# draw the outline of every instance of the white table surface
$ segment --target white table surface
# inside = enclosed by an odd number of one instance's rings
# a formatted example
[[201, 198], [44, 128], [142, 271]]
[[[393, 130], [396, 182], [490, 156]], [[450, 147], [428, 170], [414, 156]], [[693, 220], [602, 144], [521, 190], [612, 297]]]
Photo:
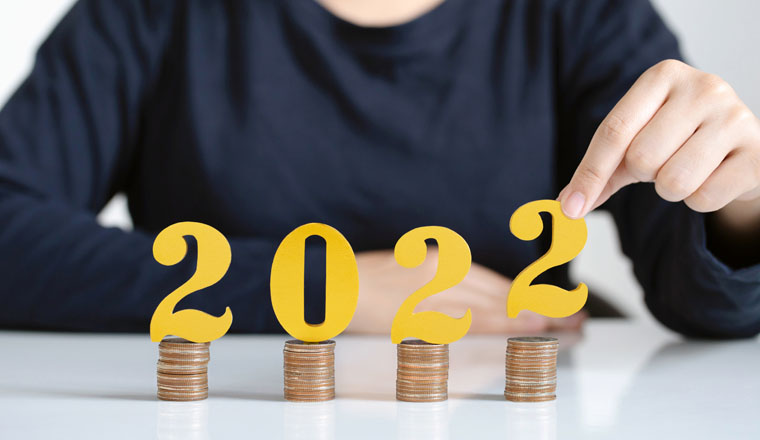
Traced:
[[582, 439], [607, 438], [623, 439], [760, 438], [760, 341], [686, 341], [656, 326], [613, 321], [592, 321], [581, 335], [560, 334], [558, 400], [547, 403], [513, 403], [503, 400], [505, 337], [468, 336], [451, 345], [449, 400], [438, 404], [395, 402], [395, 348], [388, 337], [338, 337], [336, 349], [336, 401], [300, 404], [285, 402], [282, 397], [282, 347], [286, 336], [252, 336], [228, 335], [211, 344], [210, 396], [207, 401], [183, 403], [157, 401], [155, 393], [157, 346], [144, 335], [75, 334], [0, 332], [0, 439], [214, 439], [253, 438], [280, 439], [365, 438], [442, 439]]

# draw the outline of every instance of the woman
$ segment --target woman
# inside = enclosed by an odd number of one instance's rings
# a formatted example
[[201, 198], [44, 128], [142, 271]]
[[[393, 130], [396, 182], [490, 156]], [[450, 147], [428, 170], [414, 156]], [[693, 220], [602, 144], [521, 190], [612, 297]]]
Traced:
[[[473, 311], [473, 331], [537, 330], [578, 327], [581, 315], [557, 321], [528, 313], [506, 320], [503, 303], [512, 277], [542, 254], [547, 241], [521, 242], [508, 233], [507, 220], [516, 207], [531, 200], [558, 197], [567, 216], [580, 217], [599, 205], [613, 214], [653, 315], [670, 327], [687, 335], [726, 337], [752, 336], [760, 332], [760, 288], [757, 247], [758, 191], [760, 180], [760, 124], [724, 81], [680, 63], [676, 40], [646, 1], [417, 0], [202, 2], [158, 1], [128, 2], [82, 0], [71, 10], [41, 48], [34, 69], [0, 114], [0, 275], [4, 281], [0, 319], [3, 326], [144, 332], [156, 303], [191, 276], [196, 266], [193, 253], [169, 269], [154, 262], [150, 248], [157, 232], [176, 221], [201, 221], [221, 230], [232, 243], [233, 264], [222, 281], [179, 304], [219, 315], [229, 305], [238, 331], [279, 331], [268, 296], [269, 269], [277, 244], [291, 229], [308, 222], [325, 222], [343, 232], [357, 253], [361, 284], [360, 303], [350, 330], [386, 333], [402, 299], [431, 279], [435, 254], [416, 271], [397, 266], [391, 252], [397, 238], [414, 227], [435, 224], [454, 229], [469, 242], [475, 263], [465, 282], [421, 305], [458, 316], [469, 306]], [[127, 192], [135, 232], [98, 227], [94, 216], [114, 193]], [[323, 271], [311, 259], [307, 293], [318, 296]], [[566, 285], [566, 270], [545, 273], [546, 282]], [[320, 300], [308, 299], [310, 320], [320, 321]]]

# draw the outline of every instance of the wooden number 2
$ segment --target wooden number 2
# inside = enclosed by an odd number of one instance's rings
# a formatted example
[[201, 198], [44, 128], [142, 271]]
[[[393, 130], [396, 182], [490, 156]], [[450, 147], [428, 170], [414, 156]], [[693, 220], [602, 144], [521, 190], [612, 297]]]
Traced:
[[507, 315], [511, 318], [516, 317], [521, 310], [530, 310], [545, 316], [557, 318], [572, 315], [581, 309], [587, 300], [588, 292], [587, 286], [581, 282], [575, 289], [569, 291], [553, 285], [541, 284], [532, 285], [533, 280], [546, 270], [568, 262], [578, 255], [583, 248], [587, 238], [587, 231], [584, 219], [569, 219], [561, 210], [560, 203], [552, 200], [538, 200], [523, 205], [514, 212], [510, 221], [510, 229], [517, 238], [527, 241], [534, 240], [542, 233], [543, 223], [539, 213], [548, 212], [552, 218], [552, 240], [550, 248], [543, 256], [526, 268], [514, 279], [507, 298]]
[[395, 259], [400, 265], [410, 268], [417, 267], [425, 261], [427, 252], [426, 239], [436, 239], [438, 246], [438, 264], [435, 276], [431, 281], [408, 297], [402, 304], [394, 318], [391, 331], [392, 342], [398, 344], [406, 337], [415, 337], [434, 344], [446, 344], [456, 341], [465, 335], [469, 329], [472, 321], [472, 314], [469, 308], [462, 318], [454, 318], [440, 312], [432, 311], [414, 312], [415, 307], [424, 299], [454, 286], [461, 282], [469, 271], [471, 264], [471, 253], [469, 247], [463, 238], [455, 232], [447, 228], [435, 226], [419, 227], [408, 232], [399, 239], [395, 247]]
[[[271, 270], [270, 288], [272, 305], [277, 318], [284, 329], [294, 338], [307, 342], [325, 341], [338, 335], [349, 325], [357, 306], [359, 289], [358, 267], [352, 248], [343, 235], [335, 229], [325, 224], [311, 223], [299, 227], [285, 237], [276, 251]], [[320, 236], [326, 241], [326, 253], [325, 318], [323, 323], [315, 325], [306, 322], [304, 316], [304, 288], [305, 240], [311, 236]]]
[[187, 244], [184, 237], [189, 235], [195, 237], [197, 244], [197, 269], [190, 279], [162, 300], [153, 314], [150, 325], [151, 341], [158, 342], [168, 335], [174, 335], [195, 342], [208, 342], [223, 336], [230, 327], [233, 319], [229, 306], [220, 318], [192, 308], [174, 312], [177, 303], [187, 295], [215, 284], [227, 273], [231, 260], [231, 249], [229, 243], [219, 231], [205, 224], [193, 222], [180, 222], [167, 227], [156, 237], [153, 247], [154, 258], [162, 265], [170, 266], [177, 264], [184, 259], [187, 253]]

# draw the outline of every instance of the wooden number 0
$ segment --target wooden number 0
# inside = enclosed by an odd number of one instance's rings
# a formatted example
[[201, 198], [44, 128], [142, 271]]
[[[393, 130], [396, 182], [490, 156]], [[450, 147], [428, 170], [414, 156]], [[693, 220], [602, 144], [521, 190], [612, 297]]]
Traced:
[[438, 244], [438, 264], [435, 276], [430, 282], [409, 296], [402, 304], [394, 318], [391, 331], [391, 341], [396, 344], [408, 337], [415, 337], [434, 344], [446, 344], [456, 341], [465, 335], [469, 329], [472, 321], [472, 314], [469, 308], [462, 318], [454, 318], [440, 312], [432, 311], [414, 312], [415, 307], [424, 299], [454, 286], [461, 282], [469, 271], [471, 264], [471, 252], [465, 240], [455, 232], [447, 228], [435, 226], [419, 227], [408, 232], [399, 239], [395, 247], [395, 258], [400, 265], [410, 268], [417, 267], [425, 261], [427, 252], [426, 239], [435, 239]]
[[184, 259], [187, 253], [187, 244], [184, 237], [188, 235], [195, 237], [197, 244], [197, 270], [190, 279], [163, 299], [155, 310], [150, 323], [151, 341], [158, 342], [168, 335], [175, 335], [193, 342], [208, 342], [223, 336], [231, 326], [232, 320], [231, 310], [228, 306], [221, 317], [213, 316], [199, 310], [190, 309], [174, 311], [178, 302], [188, 295], [217, 283], [227, 273], [231, 260], [231, 251], [229, 243], [221, 233], [212, 227], [201, 223], [191, 222], [180, 222], [167, 227], [156, 237], [153, 247], [154, 258], [162, 265], [170, 266], [177, 264]]
[[[342, 234], [326, 224], [311, 223], [299, 227], [285, 237], [276, 251], [271, 270], [270, 288], [272, 305], [277, 318], [284, 329], [294, 338], [307, 342], [318, 342], [327, 340], [340, 334], [350, 323], [357, 305], [359, 284], [357, 263], [351, 246]], [[315, 325], [305, 322], [304, 313], [304, 286], [305, 240], [311, 236], [320, 236], [326, 241], [326, 253], [325, 318], [323, 323]]]
[[510, 229], [517, 238], [527, 241], [534, 240], [542, 233], [543, 223], [539, 213], [548, 212], [552, 218], [552, 241], [549, 251], [522, 271], [514, 280], [509, 292], [507, 302], [507, 316], [514, 319], [521, 310], [530, 310], [545, 316], [557, 318], [572, 315], [582, 308], [588, 298], [588, 287], [581, 282], [575, 289], [569, 291], [553, 285], [541, 284], [532, 285], [533, 280], [546, 270], [568, 262], [578, 255], [583, 248], [587, 238], [587, 229], [584, 219], [569, 219], [561, 210], [560, 203], [552, 200], [540, 200], [524, 204], [514, 212], [510, 221]]

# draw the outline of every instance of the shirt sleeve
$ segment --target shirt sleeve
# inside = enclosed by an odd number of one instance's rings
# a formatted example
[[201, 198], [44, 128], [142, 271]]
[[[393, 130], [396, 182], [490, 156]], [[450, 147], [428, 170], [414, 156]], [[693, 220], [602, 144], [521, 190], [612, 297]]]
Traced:
[[[704, 215], [692, 211], [682, 203], [669, 203], [658, 197], [652, 184], [638, 184], [624, 188], [601, 207], [612, 213], [617, 225], [623, 251], [632, 260], [635, 274], [644, 288], [646, 304], [656, 318], [666, 326], [687, 336], [728, 338], [754, 336], [760, 332], [760, 265], [736, 270], [730, 268], [711, 253], [706, 244]], [[564, 2], [557, 19], [559, 53], [560, 115], [559, 122], [560, 144], [558, 155], [558, 188], [566, 184], [580, 161], [597, 126], [638, 77], [649, 67], [664, 59], [680, 57], [677, 41], [648, 2], [644, 0], [594, 0]]]
[[[125, 187], [138, 143], [144, 103], [161, 68], [175, 14], [173, 1], [111, 1], [83, 0], [74, 5], [39, 50], [32, 72], [0, 112], [0, 327], [112, 331], [147, 331], [151, 314], [162, 298], [188, 280], [195, 270], [195, 250], [191, 239], [189, 253], [180, 264], [164, 268], [153, 259], [152, 248], [155, 232], [141, 231], [127, 232], [97, 225], [95, 215], [114, 194]], [[177, 308], [195, 307], [220, 316], [228, 305], [236, 317], [232, 330], [262, 331], [278, 329], [267, 295], [253, 295], [267, 290], [268, 269], [277, 244], [267, 240], [232, 238], [233, 262], [226, 276], [216, 285], [188, 296]]]

